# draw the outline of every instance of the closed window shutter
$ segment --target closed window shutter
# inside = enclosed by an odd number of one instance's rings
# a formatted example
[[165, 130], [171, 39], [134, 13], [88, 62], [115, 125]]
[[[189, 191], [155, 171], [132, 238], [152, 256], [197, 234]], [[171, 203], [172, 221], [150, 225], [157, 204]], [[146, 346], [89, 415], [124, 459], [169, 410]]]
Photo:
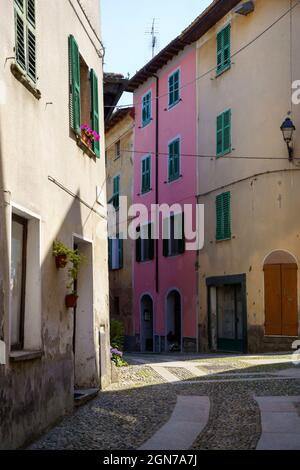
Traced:
[[174, 75], [174, 102], [177, 102], [179, 99], [179, 71], [176, 71]]
[[217, 240], [221, 240], [224, 238], [223, 229], [223, 195], [218, 195], [216, 198], [216, 238]]
[[35, 25], [35, 0], [27, 0], [27, 18], [34, 27]]
[[224, 116], [220, 115], [218, 117], [217, 115], [216, 134], [216, 150], [217, 156], [221, 155], [223, 151], [223, 117]]
[[30, 77], [35, 83], [36, 79], [36, 40], [35, 35], [28, 27], [27, 29], [27, 47], [28, 67], [27, 72]]
[[172, 105], [174, 101], [174, 77], [172, 74], [169, 78], [169, 105]]
[[81, 119], [80, 102], [80, 64], [79, 51], [77, 43], [74, 37], [71, 34], [69, 37], [69, 46], [70, 68], [70, 79], [71, 99], [70, 103], [71, 109], [71, 123], [72, 127], [76, 133], [80, 134]]
[[223, 152], [229, 152], [231, 149], [231, 111], [229, 110], [224, 113], [223, 114]]
[[217, 68], [218, 72], [222, 67], [223, 57], [223, 50], [222, 48], [223, 44], [223, 40], [222, 31], [218, 33], [217, 38]]
[[25, 41], [26, 35], [25, 28], [25, 24], [23, 19], [16, 9], [15, 12], [15, 21], [16, 35], [15, 33], [16, 41], [16, 58], [17, 62], [25, 72], [26, 70], [26, 50]]
[[[98, 79], [96, 74], [94, 70], [92, 68], [90, 73], [91, 95], [91, 113], [92, 129], [98, 133], [99, 135], [99, 106], [98, 83]], [[93, 140], [93, 150], [98, 158], [100, 158], [100, 141]]]
[[223, 31], [223, 64], [224, 68], [229, 66], [230, 64], [230, 35], [231, 27], [229, 24]]
[[230, 192], [228, 192], [223, 194], [223, 199], [224, 227], [223, 232], [224, 230], [224, 238], [227, 239], [231, 238], [231, 211], [230, 196]]
[[170, 144], [169, 147], [169, 156], [168, 167], [169, 179], [170, 181], [173, 177], [173, 152], [174, 152], [173, 148], [173, 144]]
[[169, 252], [170, 234], [170, 220], [171, 219], [167, 218], [163, 220], [163, 255], [164, 257], [168, 257], [169, 256]]
[[179, 152], [179, 140], [176, 140], [174, 143], [174, 169], [173, 167], [174, 173], [174, 177], [179, 177], [179, 161], [180, 157]]
[[143, 159], [142, 162], [142, 192], [145, 192], [146, 184], [146, 173], [145, 169], [146, 159]]

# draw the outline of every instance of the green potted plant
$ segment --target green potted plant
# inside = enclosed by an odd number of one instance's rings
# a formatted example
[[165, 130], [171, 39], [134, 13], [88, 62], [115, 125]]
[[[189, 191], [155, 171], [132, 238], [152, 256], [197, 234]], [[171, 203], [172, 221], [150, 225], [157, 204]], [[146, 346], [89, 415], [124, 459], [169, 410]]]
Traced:
[[74, 283], [78, 278], [79, 267], [85, 259], [85, 257], [79, 254], [77, 249], [75, 250], [70, 250], [69, 256], [69, 260], [71, 264], [70, 268], [68, 270], [68, 274], [69, 282], [67, 285], [67, 289], [71, 291], [66, 295], [65, 300], [65, 304], [67, 308], [75, 308], [77, 304], [78, 297], [77, 292], [74, 288]]
[[72, 250], [71, 250], [66, 246], [64, 244], [57, 240], [56, 239], [53, 243], [53, 254], [55, 258], [56, 263], [56, 267], [59, 269], [61, 268], [65, 268], [69, 260], [70, 254]]

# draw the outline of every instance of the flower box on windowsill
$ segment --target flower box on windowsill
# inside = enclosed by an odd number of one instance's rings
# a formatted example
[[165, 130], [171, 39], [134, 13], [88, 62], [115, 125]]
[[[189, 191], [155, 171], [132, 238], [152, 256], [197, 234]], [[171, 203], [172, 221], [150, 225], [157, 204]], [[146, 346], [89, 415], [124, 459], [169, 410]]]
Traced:
[[96, 158], [96, 155], [89, 145], [84, 141], [80, 135], [76, 134], [76, 141], [79, 148], [91, 158]]
[[41, 97], [41, 92], [36, 87], [33, 83], [28, 77], [23, 70], [19, 67], [17, 63], [12, 63], [11, 66], [11, 71], [14, 76], [19, 82], [23, 84], [28, 91], [33, 94], [34, 97], [39, 100]]

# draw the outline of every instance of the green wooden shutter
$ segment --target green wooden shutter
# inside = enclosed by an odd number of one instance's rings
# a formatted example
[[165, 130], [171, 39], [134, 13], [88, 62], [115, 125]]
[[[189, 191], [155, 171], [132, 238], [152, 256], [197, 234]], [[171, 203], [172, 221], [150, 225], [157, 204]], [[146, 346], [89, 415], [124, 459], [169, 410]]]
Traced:
[[217, 73], [219, 73], [226, 69], [230, 66], [231, 60], [231, 25], [229, 24], [218, 33], [217, 38]]
[[173, 166], [174, 173], [173, 177], [176, 178], [180, 177], [179, 176], [180, 168], [180, 143], [178, 138], [174, 143], [173, 146], [174, 151]]
[[72, 120], [71, 123], [72, 127], [76, 133], [80, 134], [81, 119], [80, 100], [80, 64], [79, 51], [77, 43], [74, 37], [71, 34], [69, 37], [69, 49], [70, 61], [71, 81], [70, 85], [71, 91], [71, 116]]
[[224, 237], [223, 228], [223, 195], [221, 194], [216, 197], [216, 239], [221, 241]]
[[222, 31], [217, 34], [217, 72], [221, 70], [222, 69], [223, 53], [223, 48], [222, 50], [223, 44], [223, 40]]
[[36, 40], [35, 35], [28, 27], [27, 29], [27, 55], [28, 61], [27, 72], [30, 77], [35, 83], [36, 79]]
[[179, 100], [179, 93], [180, 79], [179, 81], [180, 75], [179, 70], [175, 72], [174, 77], [174, 103], [177, 103]]
[[[99, 104], [98, 83], [98, 79], [96, 74], [94, 70], [92, 68], [90, 73], [91, 95], [91, 115], [92, 129], [98, 133], [99, 135]], [[100, 141], [93, 140], [93, 150], [98, 158], [100, 158]]]
[[231, 110], [229, 110], [223, 113], [223, 153], [227, 153], [231, 151]]
[[115, 208], [118, 208], [119, 206], [119, 201], [120, 183], [120, 175], [119, 175], [113, 178], [113, 204]]
[[231, 238], [231, 197], [230, 192], [228, 192], [223, 194], [223, 218], [224, 222], [223, 223], [224, 225], [223, 229], [224, 239], [228, 239]]
[[27, 0], [27, 18], [30, 23], [34, 26], [35, 26], [35, 0]]
[[217, 156], [218, 156], [222, 155], [223, 151], [223, 116], [222, 114], [218, 116], [217, 115], [216, 132], [216, 152]]
[[168, 172], [169, 180], [172, 180], [173, 178], [173, 172], [174, 174], [173, 167], [173, 152], [174, 154], [173, 147], [173, 143], [172, 143], [170, 144], [169, 145], [169, 149], [168, 166]]
[[169, 250], [170, 232], [170, 220], [169, 218], [165, 218], [163, 221], [163, 255], [164, 257], [168, 257], [169, 255]]
[[168, 82], [169, 84], [169, 106], [173, 105], [174, 99], [174, 75], [171, 75], [169, 78]]
[[16, 31], [15, 35], [16, 47], [16, 58], [17, 62], [21, 67], [25, 72], [26, 70], [26, 47], [25, 43], [26, 33], [25, 23], [22, 16], [18, 11], [16, 7], [15, 12], [15, 27]]
[[146, 190], [146, 159], [143, 159], [142, 162], [142, 192], [143, 194]]

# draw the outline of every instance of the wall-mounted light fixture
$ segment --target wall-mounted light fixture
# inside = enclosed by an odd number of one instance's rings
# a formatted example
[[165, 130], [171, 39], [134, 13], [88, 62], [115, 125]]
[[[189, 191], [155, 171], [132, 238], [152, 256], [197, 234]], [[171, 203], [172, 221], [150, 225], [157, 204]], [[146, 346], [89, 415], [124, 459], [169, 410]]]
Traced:
[[289, 160], [290, 162], [293, 158], [294, 151], [292, 143], [293, 135], [293, 134], [296, 129], [292, 121], [289, 117], [287, 117], [281, 126], [281, 130], [283, 135], [284, 141], [286, 142], [288, 150], [289, 156]]

